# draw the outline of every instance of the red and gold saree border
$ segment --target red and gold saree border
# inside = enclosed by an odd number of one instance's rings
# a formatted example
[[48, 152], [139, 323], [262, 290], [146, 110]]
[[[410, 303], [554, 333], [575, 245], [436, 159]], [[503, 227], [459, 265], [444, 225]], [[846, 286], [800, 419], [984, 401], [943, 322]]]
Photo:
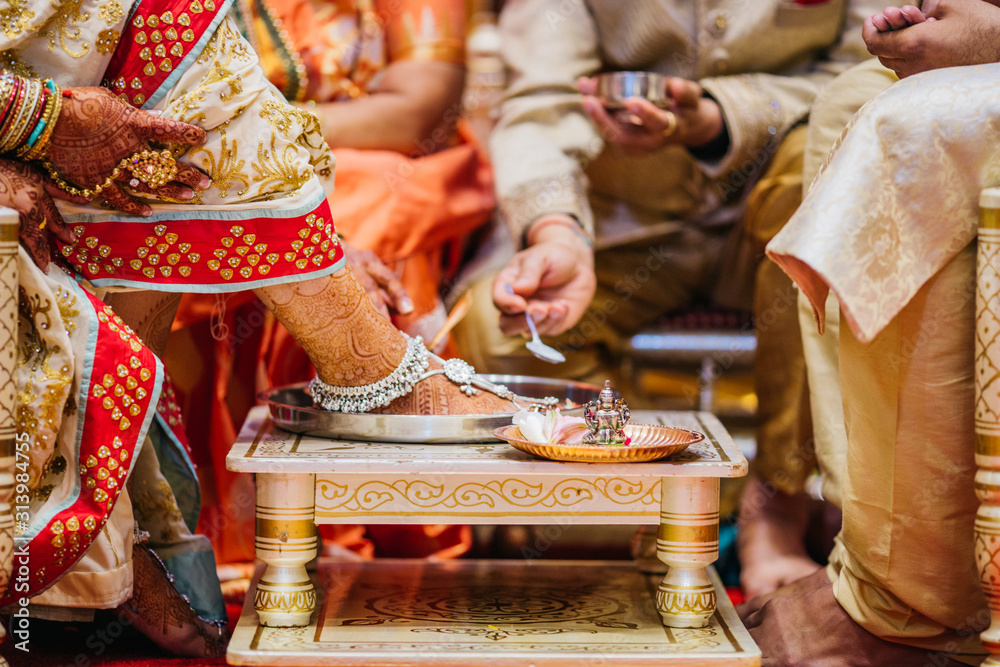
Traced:
[[75, 435], [75, 466], [65, 472], [78, 478], [64, 481], [74, 486], [66, 500], [29, 523], [15, 528], [15, 543], [18, 553], [27, 553], [30, 561], [30, 576], [26, 586], [11, 587], [0, 601], [0, 606], [13, 603], [17, 598], [35, 596], [57, 581], [88, 549], [104, 527], [134, 467], [134, 462], [149, 427], [159, 397], [163, 373], [162, 364], [109, 307], [80, 288], [80, 305], [90, 305], [92, 322], [82, 376], [74, 398], [80, 414]]
[[124, 101], [137, 107], [150, 109], [170, 90], [185, 70], [198, 58], [211, 36], [230, 8], [233, 0], [143, 0], [137, 6], [124, 27], [115, 52], [104, 75], [104, 85], [112, 89]]

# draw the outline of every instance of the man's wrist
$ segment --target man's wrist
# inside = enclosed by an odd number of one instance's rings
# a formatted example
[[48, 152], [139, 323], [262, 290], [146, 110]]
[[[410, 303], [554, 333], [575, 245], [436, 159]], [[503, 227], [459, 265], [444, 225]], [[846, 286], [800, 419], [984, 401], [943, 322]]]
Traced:
[[543, 242], [555, 240], [564, 241], [573, 239], [592, 248], [593, 243], [577, 220], [572, 216], [565, 214], [555, 214], [541, 217], [532, 222], [527, 229], [524, 236], [526, 246], [531, 246]]

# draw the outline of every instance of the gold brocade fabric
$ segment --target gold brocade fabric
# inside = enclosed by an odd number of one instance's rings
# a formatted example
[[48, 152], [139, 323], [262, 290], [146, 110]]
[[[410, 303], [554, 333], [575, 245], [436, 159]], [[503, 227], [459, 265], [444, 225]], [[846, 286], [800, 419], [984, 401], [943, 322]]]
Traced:
[[826, 295], [831, 288], [839, 297], [844, 320], [863, 343], [872, 340], [912, 298], [922, 285], [976, 237], [979, 193], [982, 188], [1000, 183], [1000, 100], [991, 92], [1000, 78], [1000, 64], [936, 70], [905, 79], [878, 96], [857, 114], [796, 214], [768, 246], [768, 254], [792, 276], [811, 301], [822, 324]]

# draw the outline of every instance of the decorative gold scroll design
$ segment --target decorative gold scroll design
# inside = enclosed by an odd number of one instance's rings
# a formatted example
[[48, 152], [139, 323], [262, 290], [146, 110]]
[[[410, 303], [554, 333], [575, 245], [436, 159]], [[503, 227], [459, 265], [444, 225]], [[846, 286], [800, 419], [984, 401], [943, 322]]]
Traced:
[[508, 506], [523, 508], [540, 508], [568, 507], [595, 502], [608, 502], [622, 506], [658, 506], [660, 502], [660, 481], [635, 482], [620, 478], [574, 479], [561, 479], [551, 486], [546, 482], [531, 484], [520, 479], [493, 480], [486, 483], [466, 482], [453, 488], [420, 481], [405, 480], [364, 482], [356, 487], [336, 483], [319, 477], [316, 484], [318, 510], [372, 511], [389, 503], [402, 504], [426, 509], [437, 508], [497, 508]]

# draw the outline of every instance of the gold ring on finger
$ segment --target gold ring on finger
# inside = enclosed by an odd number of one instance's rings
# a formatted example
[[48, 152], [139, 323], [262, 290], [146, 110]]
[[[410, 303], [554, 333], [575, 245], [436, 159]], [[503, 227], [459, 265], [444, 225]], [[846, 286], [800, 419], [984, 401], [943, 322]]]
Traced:
[[178, 172], [177, 163], [168, 149], [160, 151], [145, 150], [134, 153], [130, 156], [123, 159], [119, 165], [123, 169], [129, 171], [133, 177], [130, 181], [130, 186], [135, 179], [145, 184], [154, 190], [174, 180]]
[[676, 115], [672, 112], [667, 112], [667, 126], [663, 129], [661, 134], [664, 138], [669, 137], [674, 134], [677, 128], [678, 124]]

